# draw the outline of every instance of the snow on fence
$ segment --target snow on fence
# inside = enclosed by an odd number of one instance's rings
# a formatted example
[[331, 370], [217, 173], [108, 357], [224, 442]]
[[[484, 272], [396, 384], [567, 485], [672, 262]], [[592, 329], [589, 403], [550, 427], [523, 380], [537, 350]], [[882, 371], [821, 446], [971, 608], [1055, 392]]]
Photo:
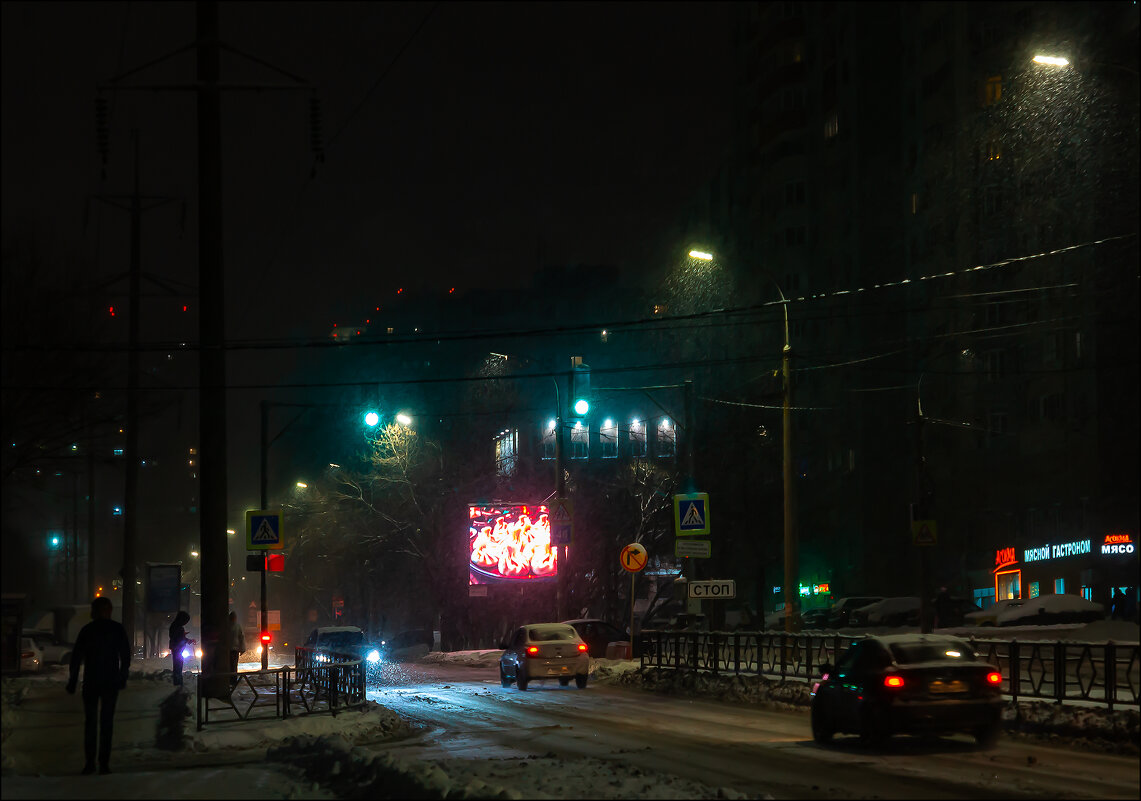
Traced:
[[[263, 670], [216, 674], [221, 677], [237, 680], [226, 699], [212, 699], [203, 694], [203, 682], [211, 680], [199, 673], [196, 678], [196, 723], [199, 731], [210, 721], [211, 713], [233, 713], [216, 722], [234, 722], [254, 719], [287, 718], [293, 715], [328, 711], [335, 715], [341, 709], [360, 706], [366, 703], [365, 686], [365, 664], [360, 658], [349, 655], [333, 655], [333, 661], [317, 661], [314, 649], [297, 647], [294, 665]], [[211, 700], [222, 700], [222, 705], [211, 705]]]
[[[1103, 704], [1111, 711], [1115, 705], [1138, 706], [1141, 664], [1138, 643], [1080, 643], [1061, 641], [1029, 641], [960, 637], [989, 662], [999, 667], [1004, 677], [1003, 690], [1010, 698], [1046, 698], [1062, 703], [1080, 700]], [[868, 635], [789, 634], [782, 632], [727, 632], [645, 631], [639, 639], [641, 667], [719, 674], [727, 673], [813, 680], [821, 676], [820, 666], [826, 663], [834, 664], [850, 645]]]

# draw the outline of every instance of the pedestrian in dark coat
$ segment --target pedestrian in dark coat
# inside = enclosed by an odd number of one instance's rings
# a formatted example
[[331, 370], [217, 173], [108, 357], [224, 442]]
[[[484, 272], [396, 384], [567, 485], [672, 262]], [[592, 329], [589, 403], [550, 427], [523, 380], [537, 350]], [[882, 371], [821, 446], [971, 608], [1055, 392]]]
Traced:
[[935, 604], [936, 620], [935, 627], [948, 627], [954, 625], [953, 618], [954, 614], [953, 605], [951, 597], [947, 587], [943, 586], [940, 590], [935, 600]]
[[194, 644], [195, 640], [188, 638], [184, 625], [191, 619], [186, 611], [179, 611], [169, 628], [169, 643], [173, 664], [173, 685], [182, 687], [183, 683], [182, 675], [184, 660], [182, 652], [185, 647]]
[[[84, 734], [85, 760], [83, 774], [93, 774], [98, 743], [99, 774], [108, 774], [112, 739], [114, 713], [119, 691], [125, 688], [129, 670], [131, 651], [126, 631], [122, 624], [111, 619], [113, 605], [108, 597], [97, 597], [91, 602], [92, 620], [79, 631], [71, 656], [69, 680], [66, 689], [69, 694], [75, 694], [80, 665], [84, 666], [82, 695], [85, 714]], [[98, 718], [98, 742], [96, 726]]]
[[240, 655], [246, 650], [246, 645], [244, 631], [238, 621], [236, 611], [231, 611], [229, 615], [229, 660], [230, 672], [234, 674], [230, 681], [231, 690], [238, 684], [238, 667]]

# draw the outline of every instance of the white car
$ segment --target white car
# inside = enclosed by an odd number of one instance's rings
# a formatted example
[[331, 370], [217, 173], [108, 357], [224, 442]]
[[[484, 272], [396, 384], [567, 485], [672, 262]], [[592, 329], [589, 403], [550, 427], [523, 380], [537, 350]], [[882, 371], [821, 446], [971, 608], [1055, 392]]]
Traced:
[[24, 630], [23, 636], [32, 638], [41, 651], [44, 665], [69, 664], [73, 648], [73, 643], [59, 642], [51, 632], [32, 630]]
[[20, 659], [20, 672], [39, 672], [44, 668], [44, 664], [43, 652], [35, 642], [33, 638], [29, 636], [21, 636]]
[[500, 677], [503, 688], [515, 683], [520, 691], [525, 691], [530, 681], [557, 679], [562, 686], [567, 686], [573, 678], [578, 688], [585, 688], [588, 682], [590, 661], [587, 644], [571, 625], [561, 623], [527, 624], [516, 630], [510, 641], [501, 644], [505, 651], [500, 659]]
[[916, 597], [889, 597], [853, 610], [851, 620], [851, 626], [879, 626], [894, 627], [917, 624], [920, 607], [920, 599]]
[[1001, 626], [1028, 625], [1047, 625], [1071, 623], [1088, 623], [1105, 618], [1104, 605], [1091, 602], [1077, 595], [1062, 594], [1058, 595], [1052, 594], [1025, 600], [1020, 606], [1009, 608], [996, 617], [996, 625]]
[[1025, 599], [1001, 599], [987, 609], [968, 613], [964, 617], [964, 626], [996, 626], [998, 616], [1011, 609], [1018, 608], [1025, 603]]

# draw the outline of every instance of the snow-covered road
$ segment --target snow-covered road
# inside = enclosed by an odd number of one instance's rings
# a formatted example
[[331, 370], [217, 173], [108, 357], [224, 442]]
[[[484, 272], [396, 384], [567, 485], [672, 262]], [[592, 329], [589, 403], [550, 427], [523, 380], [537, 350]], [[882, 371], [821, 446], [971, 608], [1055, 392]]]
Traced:
[[1139, 794], [1137, 760], [1006, 741], [991, 751], [980, 750], [966, 737], [927, 739], [896, 737], [883, 749], [871, 749], [854, 738], [840, 738], [828, 748], [813, 743], [804, 711], [776, 711], [638, 692], [596, 683], [584, 690], [547, 683], [534, 684], [525, 692], [501, 687], [494, 667], [410, 664], [395, 667], [381, 687], [369, 696], [397, 713], [427, 724], [428, 733], [408, 741], [371, 746], [401, 758], [432, 760], [453, 777], [465, 775], [532, 795], [575, 797], [576, 765], [595, 774], [609, 771], [618, 797], [640, 795], [639, 779], [658, 786], [664, 774], [711, 789], [723, 787], [752, 796], [812, 798], [961, 798], [965, 797], [1136, 798]]

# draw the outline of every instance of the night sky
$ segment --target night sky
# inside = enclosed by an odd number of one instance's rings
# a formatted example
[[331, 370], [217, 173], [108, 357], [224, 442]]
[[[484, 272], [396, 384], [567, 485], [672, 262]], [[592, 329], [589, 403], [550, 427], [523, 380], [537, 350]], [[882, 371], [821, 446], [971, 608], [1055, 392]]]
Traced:
[[[331, 320], [357, 318], [374, 298], [379, 304], [398, 289], [437, 291], [499, 284], [526, 285], [537, 263], [613, 264], [628, 274], [654, 269], [655, 246], [686, 201], [714, 169], [728, 143], [731, 29], [725, 4], [462, 3], [222, 3], [221, 41], [314, 84], [322, 104], [326, 159], [312, 179], [307, 92], [230, 92], [223, 100], [225, 252], [229, 338], [324, 335]], [[87, 195], [129, 193], [132, 177], [130, 129], [141, 131], [142, 193], [188, 201], [184, 224], [178, 202], [145, 215], [144, 270], [157, 277], [196, 283], [194, 100], [191, 92], [123, 92], [113, 97], [107, 177], [102, 181], [96, 144], [94, 104], [97, 84], [189, 45], [196, 35], [193, 3], [86, 3], [5, 3], [3, 7], [3, 213], [5, 238], [17, 228], [83, 249], [106, 278], [126, 270], [127, 214], [95, 202], [83, 227]], [[194, 79], [194, 52], [188, 51], [122, 81], [128, 84], [186, 84]], [[233, 54], [223, 54], [223, 81], [281, 83], [290, 79]]]

